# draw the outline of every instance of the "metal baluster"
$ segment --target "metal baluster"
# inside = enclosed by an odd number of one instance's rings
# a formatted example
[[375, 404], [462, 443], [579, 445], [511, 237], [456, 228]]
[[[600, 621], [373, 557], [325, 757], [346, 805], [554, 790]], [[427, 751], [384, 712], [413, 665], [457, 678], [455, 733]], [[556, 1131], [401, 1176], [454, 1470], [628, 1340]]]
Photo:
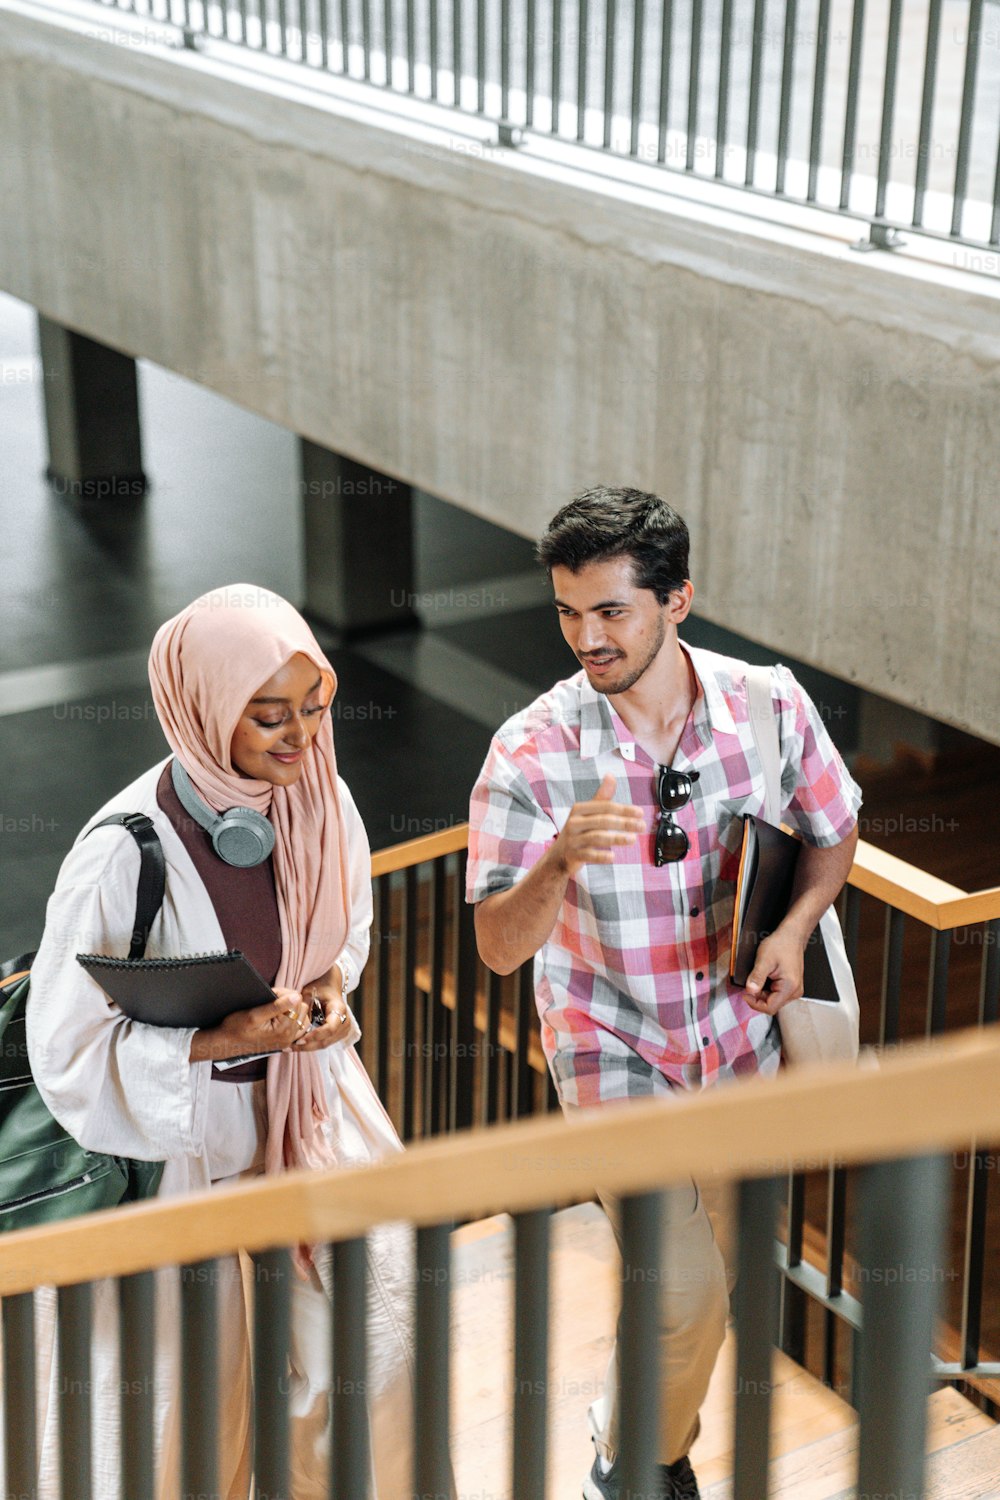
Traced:
[[428, 0], [429, 6], [429, 40], [430, 62], [430, 96], [432, 100], [438, 100], [438, 78], [440, 66], [440, 34], [438, 7], [438, 0]]
[[[780, 1330], [780, 1348], [797, 1363], [804, 1364], [806, 1359], [806, 1323], [807, 1293], [787, 1278], [782, 1278]], [[801, 1264], [803, 1251], [805, 1212], [805, 1177], [802, 1173], [790, 1175], [788, 1184], [787, 1207], [787, 1267], [793, 1269]]]
[[280, 54], [283, 58], [288, 56], [287, 35], [287, 0], [278, 0], [279, 47]]
[[341, 42], [341, 72], [346, 77], [350, 77], [349, 45], [350, 33], [350, 17], [348, 0], [340, 0], [340, 20]]
[[745, 186], [753, 186], [754, 170], [759, 128], [760, 80], [762, 62], [765, 15], [765, 0], [755, 0], [754, 11], [747, 126], [747, 142], [745, 176]]
[[393, 0], [384, 0], [383, 13], [384, 41], [386, 64], [385, 86], [391, 89], [393, 85], [393, 64], [395, 33], [394, 28], [394, 7]]
[[536, 0], [527, 0], [526, 15], [525, 99], [525, 126], [531, 128], [534, 122], [534, 103], [536, 79]]
[[478, 0], [477, 7], [476, 40], [477, 82], [477, 109], [480, 114], [485, 113], [486, 57], [486, 9], [485, 0]]
[[[846, 1234], [846, 1206], [847, 1174], [844, 1168], [832, 1167], [829, 1172], [827, 1214], [827, 1297], [834, 1298], [842, 1295]], [[836, 1383], [836, 1317], [827, 1309], [824, 1344], [824, 1382], [832, 1388]]]
[[690, 54], [689, 67], [686, 154], [686, 170], [694, 171], [698, 118], [698, 111], [700, 76], [700, 62], [702, 35], [702, 0], [692, 0]]
[[[4, 1295], [2, 1302], [3, 1352], [3, 1385], [6, 1477], [8, 1493], [26, 1500], [36, 1500], [37, 1484], [35, 1340], [33, 1292]], [[125, 1500], [136, 1500], [131, 1495]]]
[[550, 1210], [540, 1209], [515, 1215], [515, 1320], [512, 1455], [512, 1493], [516, 1496], [544, 1496], [546, 1487], [548, 1366], [549, 1276], [549, 1244]]
[[328, 0], [318, 0], [318, 22], [320, 34], [320, 66], [325, 71], [329, 70], [329, 19]]
[[905, 928], [905, 913], [895, 908], [887, 907], [886, 912], [880, 1030], [880, 1045], [884, 1047], [896, 1043], [899, 1038], [900, 999]]
[[724, 178], [724, 160], [727, 141], [731, 60], [731, 36], [733, 0], [722, 0], [720, 31], [720, 57], [717, 106], [715, 175], [719, 180]]
[[184, 1374], [181, 1390], [181, 1490], [183, 1495], [214, 1500], [218, 1493], [217, 1434], [218, 1430], [217, 1307], [217, 1261], [208, 1260], [185, 1265], [181, 1270], [181, 1364]]
[[849, 206], [855, 146], [864, 19], [865, 0], [854, 0], [848, 76], [842, 158], [841, 190], [839, 207], [846, 210]]
[[738, 1196], [739, 1229], [738, 1278], [735, 1290], [736, 1358], [736, 1391], [733, 1458], [733, 1500], [757, 1500], [766, 1493], [769, 1454], [773, 1348], [777, 1335], [778, 1286], [774, 1255], [774, 1224], [777, 1200], [777, 1183], [771, 1179], [740, 1182]]
[[446, 1043], [446, 1032], [443, 1026], [444, 1009], [442, 1001], [446, 899], [446, 863], [442, 857], [433, 862], [430, 899], [429, 934], [429, 956], [430, 978], [427, 1007], [426, 1048], [423, 1094], [424, 1104], [424, 1136], [434, 1135], [441, 1129], [442, 1071], [438, 1048]]
[[371, 81], [371, 0], [361, 0], [362, 41], [363, 59], [363, 76], [365, 81]]
[[616, 49], [616, 0], [606, 0], [605, 17], [605, 56], [603, 145], [606, 150], [611, 148], [614, 106], [614, 77]]
[[452, 1492], [449, 1453], [449, 1391], [450, 1377], [449, 1342], [451, 1274], [449, 1232], [447, 1225], [418, 1228], [417, 1237], [416, 1348], [414, 1386], [414, 1429], [416, 1434], [413, 1475], [415, 1493], [423, 1500], [449, 1500]]
[[485, 1092], [484, 1120], [488, 1124], [496, 1123], [499, 1116], [499, 1083], [500, 1051], [499, 1026], [502, 997], [502, 977], [488, 970], [487, 975], [487, 1002]]
[[500, 0], [500, 68], [501, 90], [501, 118], [505, 121], [510, 119], [510, 0]]
[[478, 971], [478, 955], [476, 943], [473, 908], [464, 899], [468, 854], [463, 850], [460, 857], [459, 876], [456, 887], [456, 905], [455, 1018], [452, 1078], [453, 1082], [453, 1129], [463, 1129], [472, 1126], [474, 1105], [473, 1068], [474, 1059], [476, 990]]
[[960, 235], [967, 186], [974, 111], [976, 80], [982, 25], [982, 0], [970, 0], [970, 8], [959, 134], [954, 185], [953, 208], [950, 233], [955, 236]]
[[929, 170], [931, 145], [931, 133], [940, 36], [941, 0], [930, 0], [928, 15], [926, 45], [915, 176], [913, 224], [918, 227], [923, 221], [924, 201]]
[[331, 1500], [366, 1500], [370, 1492], [370, 1461], [369, 1418], [366, 1394], [368, 1385], [366, 1323], [366, 1241], [362, 1238], [336, 1244], [332, 1247], [334, 1292], [333, 1303], [333, 1363], [331, 1473]]
[[454, 103], [456, 107], [461, 107], [462, 51], [462, 0], [453, 0], [452, 7], [452, 43], [454, 83]]
[[790, 132], [792, 87], [794, 78], [794, 64], [797, 6], [797, 0], [786, 0], [779, 116], [775, 191], [779, 194], [784, 194]]
[[[891, 169], [892, 131], [894, 116], [902, 5], [902, 0], [890, 0], [890, 5], [878, 165], [875, 211], [876, 220], [881, 220], [885, 215], [888, 185]], [[872, 225], [872, 243], [891, 244], [892, 238], [884, 232], [884, 226]], [[876, 231], [880, 227], [884, 233], [876, 237]]]
[[632, 61], [630, 153], [634, 157], [638, 156], [642, 98], [642, 78], [644, 35], [644, 0], [633, 0], [634, 10]]
[[155, 1493], [154, 1470], [155, 1277], [151, 1270], [123, 1277], [119, 1282], [119, 1324], [122, 1488], [123, 1500], [146, 1500]]
[[383, 1103], [387, 1107], [389, 1084], [391, 974], [392, 926], [391, 875], [383, 875], [376, 879], [377, 893], [379, 957], [378, 966], [378, 1012], [375, 1086]]
[[289, 1493], [289, 1398], [288, 1365], [291, 1333], [290, 1258], [287, 1249], [279, 1249], [254, 1254], [254, 1354], [253, 1371], [255, 1452], [254, 1465], [256, 1494], [271, 1500], [287, 1500]]
[[822, 151], [822, 135], [826, 85], [830, 0], [819, 0], [810, 130], [809, 169], [807, 191], [807, 201], [816, 202], [819, 169]]
[[415, 71], [416, 65], [416, 23], [415, 0], [406, 0], [406, 35], [407, 57], [407, 91], [413, 95], [416, 91]]
[[670, 73], [672, 56], [673, 0], [663, 0], [661, 24], [660, 75], [657, 162], [665, 163], [669, 115], [670, 91]]
[[416, 1078], [419, 1065], [419, 1053], [416, 1036], [416, 1016], [417, 1000], [416, 977], [418, 921], [418, 891], [416, 866], [408, 866], [404, 873], [405, 891], [403, 925], [403, 1031], [401, 1045], [402, 1065], [400, 1071], [402, 1139], [409, 1142], [414, 1135]]
[[92, 1322], [91, 1287], [88, 1282], [76, 1285], [60, 1287], [57, 1292], [59, 1393], [59, 1445], [62, 1500], [90, 1500], [92, 1492], [91, 1404], [91, 1334]]
[[514, 1097], [514, 1111], [517, 1116], [524, 1116], [532, 1113], [531, 1083], [532, 1075], [529, 1058], [529, 1043], [535, 1011], [533, 973], [533, 961], [529, 961], [520, 967], [517, 974], [516, 1049], [514, 1061], [515, 1092]]
[[585, 112], [586, 108], [589, 12], [589, 0], [578, 0], [578, 46], [577, 69], [577, 140], [582, 142], [585, 137]]
[[[975, 1367], [980, 1357], [983, 1286], [985, 1270], [988, 1196], [990, 1174], [988, 1158], [977, 1150], [973, 1154], [968, 1193], [965, 1245], [961, 1335], [961, 1360], [964, 1368]], [[994, 1024], [1000, 1015], [1000, 920], [995, 919], [984, 925], [984, 949], [981, 974], [979, 1021], [980, 1026]]]
[[949, 1160], [941, 1157], [928, 1157], [876, 1164], [863, 1169], [861, 1180], [861, 1271], [864, 1279], [863, 1326], [859, 1352], [858, 1387], [860, 1434], [857, 1486], [858, 1494], [922, 1495], [930, 1368], [929, 1357], [943, 1274], [942, 1258], [949, 1179]]
[[551, 81], [552, 113], [550, 129], [553, 134], [559, 134], [559, 118], [562, 90], [562, 14], [563, 0], [552, 0], [552, 36]]
[[621, 1308], [618, 1331], [621, 1495], [644, 1496], [653, 1493], [659, 1431], [660, 1393], [660, 1292], [662, 1275], [663, 1199], [659, 1193], [626, 1196], [622, 1201], [622, 1267]]
[[952, 934], [950, 930], [941, 931], [931, 930], [931, 954], [928, 996], [927, 1035], [935, 1035], [943, 1031], [945, 1023], [950, 952]]

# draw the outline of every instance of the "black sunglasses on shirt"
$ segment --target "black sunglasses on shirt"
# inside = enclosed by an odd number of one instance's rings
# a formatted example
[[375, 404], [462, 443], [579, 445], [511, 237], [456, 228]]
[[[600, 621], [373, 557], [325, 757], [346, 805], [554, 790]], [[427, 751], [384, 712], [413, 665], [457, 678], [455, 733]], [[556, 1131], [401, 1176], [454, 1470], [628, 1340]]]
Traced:
[[660, 815], [656, 830], [654, 850], [654, 862], [657, 867], [683, 860], [689, 851], [690, 844], [686, 831], [674, 822], [673, 814], [689, 802], [692, 795], [694, 782], [699, 779], [699, 771], [684, 772], [675, 770], [669, 766], [660, 766], [658, 770], [657, 791]]

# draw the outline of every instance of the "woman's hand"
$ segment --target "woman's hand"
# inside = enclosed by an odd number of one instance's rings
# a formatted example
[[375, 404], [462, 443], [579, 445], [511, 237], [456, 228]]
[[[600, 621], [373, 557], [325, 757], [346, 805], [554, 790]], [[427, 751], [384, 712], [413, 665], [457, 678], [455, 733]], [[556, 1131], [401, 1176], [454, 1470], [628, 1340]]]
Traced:
[[321, 1050], [345, 1039], [351, 1032], [352, 1018], [342, 994], [342, 979], [339, 967], [335, 964], [329, 974], [322, 979], [304, 987], [303, 993], [307, 1002], [315, 997], [323, 1009], [325, 1020], [322, 1024], [314, 1026], [292, 1044], [297, 1051]]
[[275, 1000], [250, 1009], [233, 1012], [216, 1027], [198, 1030], [192, 1039], [189, 1061], [221, 1060], [256, 1053], [285, 1050], [308, 1033], [311, 1007], [299, 991], [277, 987]]

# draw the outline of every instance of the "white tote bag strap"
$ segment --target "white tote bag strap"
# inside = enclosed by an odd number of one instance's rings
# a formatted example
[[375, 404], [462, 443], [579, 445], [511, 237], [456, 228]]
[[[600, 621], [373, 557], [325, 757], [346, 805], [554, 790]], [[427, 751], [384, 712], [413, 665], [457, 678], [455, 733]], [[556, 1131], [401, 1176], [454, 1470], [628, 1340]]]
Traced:
[[765, 785], [765, 800], [763, 815], [766, 822], [779, 827], [781, 822], [781, 776], [779, 731], [771, 697], [771, 667], [749, 666], [746, 675], [750, 726], [764, 775]]

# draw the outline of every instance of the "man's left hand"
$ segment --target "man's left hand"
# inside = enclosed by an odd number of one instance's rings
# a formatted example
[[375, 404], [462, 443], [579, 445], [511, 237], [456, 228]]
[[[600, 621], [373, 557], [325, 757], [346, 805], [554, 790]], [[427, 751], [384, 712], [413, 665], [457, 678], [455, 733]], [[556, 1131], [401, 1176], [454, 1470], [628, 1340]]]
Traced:
[[754, 966], [745, 986], [746, 999], [758, 1013], [774, 1015], [788, 1002], [801, 997], [803, 993], [804, 946], [794, 934], [779, 929], [764, 939], [757, 949]]

